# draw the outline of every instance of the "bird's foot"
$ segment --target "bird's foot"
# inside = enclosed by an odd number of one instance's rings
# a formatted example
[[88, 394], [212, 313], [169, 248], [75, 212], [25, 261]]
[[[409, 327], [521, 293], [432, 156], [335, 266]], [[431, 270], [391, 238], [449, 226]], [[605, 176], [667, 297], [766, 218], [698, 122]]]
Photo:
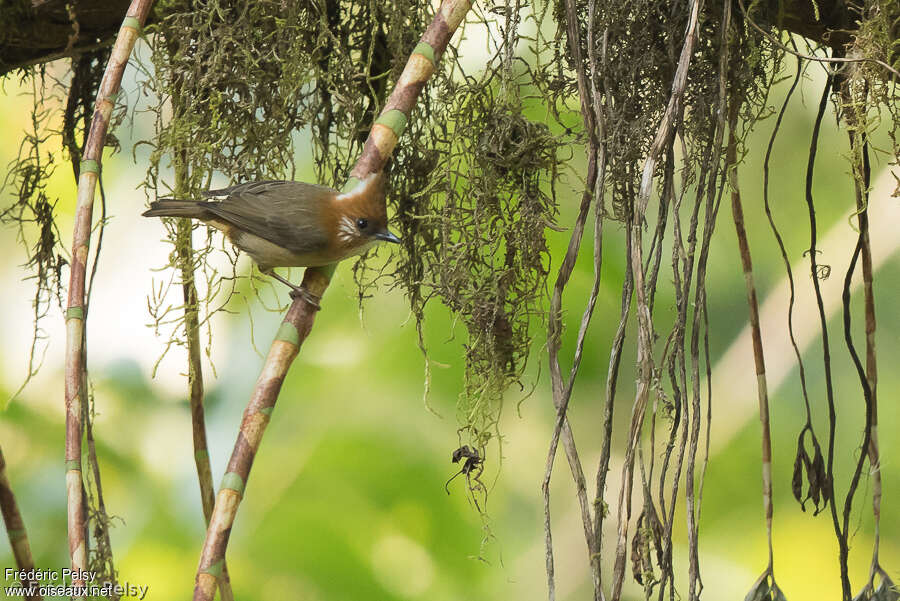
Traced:
[[291, 288], [290, 297], [295, 300], [300, 299], [304, 300], [317, 311], [322, 309], [320, 304], [321, 297], [313, 294], [303, 287], [298, 287], [292, 286]]
[[314, 295], [305, 288], [296, 286], [286, 279], [277, 274], [273, 269], [260, 270], [261, 271], [286, 285], [291, 289], [290, 296], [293, 300], [303, 299], [316, 310], [320, 310], [321, 308], [320, 303], [321, 297]]

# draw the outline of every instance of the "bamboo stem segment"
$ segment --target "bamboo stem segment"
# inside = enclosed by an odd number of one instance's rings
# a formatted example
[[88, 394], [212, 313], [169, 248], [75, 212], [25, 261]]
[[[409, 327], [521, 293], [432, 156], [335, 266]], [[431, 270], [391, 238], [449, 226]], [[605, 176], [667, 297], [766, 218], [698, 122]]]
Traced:
[[762, 462], [763, 496], [768, 546], [768, 570], [771, 574], [773, 564], [772, 535], [772, 523], [773, 517], [772, 494], [771, 442], [769, 408], [757, 293], [754, 282], [749, 244], [745, 228], [742, 205], [737, 177], [736, 148], [733, 129], [728, 148], [729, 180], [731, 191], [733, 218], [736, 230], [745, 282], [752, 338], [754, 362], [757, 378], [760, 419], [762, 428]]
[[[85, 365], [84, 334], [86, 312], [85, 287], [94, 201], [104, 147], [111, 116], [127, 62], [153, 0], [132, 0], [115, 43], [96, 97], [94, 113], [83, 153], [77, 195], [66, 317], [67, 342], [66, 346], [65, 394], [66, 416], [66, 479], [68, 518], [68, 538], [71, 567], [75, 573], [83, 573], [87, 566], [85, 531], [86, 514], [82, 475], [82, 438], [84, 434], [83, 414], [86, 392], [83, 386]], [[75, 587], [84, 587], [84, 579], [74, 578], [71, 584]]]
[[[211, 517], [197, 575], [193, 599], [212, 600], [225, 563], [225, 553], [230, 533], [256, 453], [275, 406], [282, 383], [292, 362], [297, 355], [300, 347], [312, 328], [317, 308], [304, 299], [298, 299], [291, 305], [272, 344], [251, 398], [245, 410], [237, 439], [217, 496]], [[330, 280], [320, 270], [308, 269], [302, 283], [309, 293], [322, 296]]]
[[[0, 508], [12, 551], [18, 570], [27, 572], [33, 570], [35, 566], [30, 547], [25, 526], [17, 502], [6, 473], [6, 464], [1, 448], [0, 451]], [[20, 580], [21, 587], [26, 591], [24, 597], [29, 601], [42, 601], [42, 597], [36, 589], [39, 584], [36, 580]]]
[[[301, 286], [309, 294], [295, 298], [272, 344], [251, 398], [245, 410], [235, 446], [215, 502], [198, 568], [193, 596], [194, 601], [212, 601], [215, 594], [216, 584], [225, 563], [225, 554], [230, 534], [255, 456], [275, 405], [282, 383], [303, 342], [311, 330], [318, 307], [306, 300], [320, 298], [328, 287], [335, 265], [318, 268], [307, 268]], [[412, 52], [402, 73], [378, 118], [371, 129], [360, 156], [352, 170], [345, 189], [352, 187], [360, 180], [383, 169], [403, 132], [420, 93], [435, 70], [437, 62], [446, 49], [450, 39], [463, 20], [471, 6], [470, 0], [444, 0], [431, 23]]]

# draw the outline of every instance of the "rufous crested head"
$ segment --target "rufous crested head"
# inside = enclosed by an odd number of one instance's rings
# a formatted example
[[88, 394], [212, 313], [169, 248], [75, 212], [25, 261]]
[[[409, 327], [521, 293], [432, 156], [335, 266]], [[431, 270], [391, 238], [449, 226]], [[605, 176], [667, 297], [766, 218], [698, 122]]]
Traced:
[[337, 244], [346, 248], [367, 247], [379, 241], [399, 243], [400, 239], [387, 229], [387, 219], [383, 172], [378, 172], [369, 175], [349, 191], [337, 195], [334, 199], [334, 207], [336, 215], [335, 234]]

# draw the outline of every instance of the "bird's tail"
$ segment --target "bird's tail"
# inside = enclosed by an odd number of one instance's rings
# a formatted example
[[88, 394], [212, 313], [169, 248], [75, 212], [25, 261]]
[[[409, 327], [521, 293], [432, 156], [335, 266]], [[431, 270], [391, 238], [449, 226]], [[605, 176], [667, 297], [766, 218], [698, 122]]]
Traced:
[[208, 214], [207, 203], [202, 201], [184, 200], [165, 199], [152, 202], [149, 209], [142, 214], [146, 217], [172, 217], [205, 218]]

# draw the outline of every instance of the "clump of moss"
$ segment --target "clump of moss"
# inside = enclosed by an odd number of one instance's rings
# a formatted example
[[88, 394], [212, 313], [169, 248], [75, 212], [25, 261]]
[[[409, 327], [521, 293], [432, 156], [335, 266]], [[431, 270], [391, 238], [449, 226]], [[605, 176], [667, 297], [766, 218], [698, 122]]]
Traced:
[[497, 435], [504, 393], [511, 384], [520, 384], [531, 348], [531, 328], [545, 319], [543, 303], [550, 260], [545, 239], [545, 228], [552, 224], [557, 211], [554, 186], [560, 161], [559, 148], [569, 140], [552, 135], [549, 126], [529, 119], [518, 94], [521, 83], [512, 82], [513, 74], [507, 72], [504, 93], [490, 83], [498, 68], [489, 64], [481, 81], [455, 81], [451, 76], [440, 79], [426, 121], [411, 132], [412, 143], [398, 151], [394, 195], [398, 200], [399, 224], [407, 244], [395, 275], [410, 298], [412, 308], [421, 326], [426, 304], [434, 298], [447, 306], [465, 327], [465, 385], [458, 406], [462, 442], [472, 443], [484, 457], [488, 442]]
[[[153, 72], [144, 84], [158, 97], [156, 128], [146, 186], [153, 194], [197, 197], [215, 175], [224, 176], [233, 183], [263, 179], [295, 178], [294, 156], [312, 156], [318, 183], [341, 187], [384, 100], [389, 72], [398, 73], [414, 43], [412, 24], [423, 8], [406, 1], [390, 7], [334, 0], [313, 4], [265, 0], [248, 4], [216, 0], [201, 7], [175, 0], [158, 9], [159, 20], [151, 28]], [[174, 220], [167, 223], [173, 247], [171, 266], [188, 265], [203, 272], [210, 293], [199, 301], [207, 310], [200, 323], [226, 303], [236, 288], [209, 266], [206, 257], [211, 248], [189, 249], [190, 236], [179, 235]], [[179, 319], [172, 323], [168, 308], [162, 305], [163, 293], [151, 303], [157, 322], [180, 332]], [[171, 341], [181, 344], [176, 333]], [[166, 172], [171, 165], [175, 178]]]

